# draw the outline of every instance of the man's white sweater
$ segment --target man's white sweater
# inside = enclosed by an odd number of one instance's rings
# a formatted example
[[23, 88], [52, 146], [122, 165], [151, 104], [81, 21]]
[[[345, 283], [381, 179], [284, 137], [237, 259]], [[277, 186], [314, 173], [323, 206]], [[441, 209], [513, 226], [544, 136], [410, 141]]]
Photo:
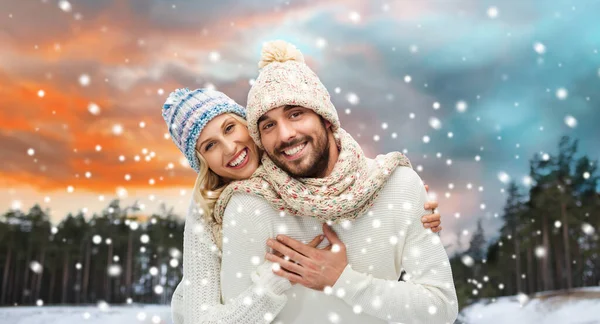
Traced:
[[[201, 323], [385, 323], [390, 322], [413, 323], [453, 323], [457, 316], [458, 306], [448, 257], [438, 236], [423, 228], [420, 219], [429, 212], [423, 209], [427, 196], [419, 177], [411, 168], [399, 167], [393, 173], [368, 213], [351, 222], [346, 221], [332, 227], [346, 246], [349, 264], [333, 287], [324, 292], [316, 291], [297, 285], [291, 287], [288, 280], [273, 275], [270, 263], [263, 258], [269, 249], [265, 241], [281, 233], [306, 243], [322, 232], [321, 223], [309, 217], [290, 216], [274, 209], [264, 199], [248, 194], [233, 194], [224, 215], [223, 248], [219, 287], [215, 274], [219, 269], [218, 257], [208, 243], [204, 246], [203, 257], [184, 258], [184, 280], [177, 291], [183, 291], [183, 302], [178, 296], [173, 296], [173, 313], [175, 322], [188, 324]], [[187, 223], [184, 249], [199, 251], [198, 245], [191, 249]], [[195, 237], [208, 235], [196, 226]], [[407, 272], [403, 281], [397, 281], [403, 269]], [[375, 167], [373, 160], [369, 160], [370, 167]], [[221, 304], [219, 289], [225, 304]], [[325, 240], [319, 248], [328, 245]]]

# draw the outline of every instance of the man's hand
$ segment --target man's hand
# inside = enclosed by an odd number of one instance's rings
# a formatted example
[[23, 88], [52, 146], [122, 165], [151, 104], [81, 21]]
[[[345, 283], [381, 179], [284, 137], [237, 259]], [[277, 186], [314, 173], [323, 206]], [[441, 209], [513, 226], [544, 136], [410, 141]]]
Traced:
[[321, 291], [327, 286], [333, 286], [342, 273], [348, 263], [347, 259], [346, 248], [343, 242], [338, 238], [336, 234], [327, 224], [323, 224], [323, 233], [330, 243], [330, 245], [322, 249], [318, 249], [304, 244], [298, 241], [284, 235], [278, 235], [277, 240], [269, 239], [266, 244], [276, 252], [281, 253], [284, 257], [269, 253], [266, 254], [266, 259], [272, 262], [279, 264], [282, 268], [275, 270], [274, 268], [274, 273], [289, 280], [293, 283], [298, 283], [308, 288]]
[[[424, 228], [430, 228], [432, 232], [436, 233], [442, 230], [441, 221], [441, 215], [437, 212], [438, 202], [434, 201], [428, 201], [424, 206], [424, 210], [432, 210], [433, 214], [422, 217], [421, 221], [422, 221]], [[429, 186], [425, 184], [425, 188], [428, 193], [429, 190]]]

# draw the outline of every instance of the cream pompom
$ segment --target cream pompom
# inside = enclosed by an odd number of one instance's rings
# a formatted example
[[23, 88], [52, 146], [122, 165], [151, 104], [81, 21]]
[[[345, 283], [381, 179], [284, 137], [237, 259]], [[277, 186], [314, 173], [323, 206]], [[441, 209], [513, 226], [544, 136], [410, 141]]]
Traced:
[[294, 45], [282, 40], [277, 40], [266, 42], [263, 46], [261, 54], [261, 60], [259, 63], [259, 68], [262, 68], [273, 62], [284, 62], [292, 60], [304, 63], [304, 58], [302, 54]]

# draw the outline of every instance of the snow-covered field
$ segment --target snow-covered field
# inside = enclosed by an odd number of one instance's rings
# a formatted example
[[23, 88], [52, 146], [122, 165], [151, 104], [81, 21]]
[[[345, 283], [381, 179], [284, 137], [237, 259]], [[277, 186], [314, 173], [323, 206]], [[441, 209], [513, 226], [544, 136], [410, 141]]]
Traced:
[[30, 307], [0, 307], [0, 323], [3, 324], [111, 324], [163, 324], [172, 323], [170, 313], [170, 306], [166, 305], [130, 305], [128, 306], [111, 306], [107, 308], [95, 306], [52, 306]]
[[526, 323], [545, 324], [600, 324], [600, 287], [593, 288], [579, 289], [573, 292], [551, 292], [540, 294], [530, 298], [524, 295], [497, 298], [495, 302], [487, 304], [482, 302], [469, 306], [462, 311], [459, 321], [466, 324], [478, 324], [482, 323], [489, 324], [505, 323], [516, 324]]
[[[498, 298], [492, 303], [482, 302], [469, 306], [462, 311], [459, 319], [459, 323], [472, 324], [530, 324], [600, 324], [600, 287], [581, 289], [568, 293], [562, 292], [551, 292], [540, 294], [530, 298], [524, 295]], [[0, 324], [167, 324], [171, 323], [170, 309], [168, 305], [134, 305], [124, 306], [53, 306], [31, 307], [0, 307]]]

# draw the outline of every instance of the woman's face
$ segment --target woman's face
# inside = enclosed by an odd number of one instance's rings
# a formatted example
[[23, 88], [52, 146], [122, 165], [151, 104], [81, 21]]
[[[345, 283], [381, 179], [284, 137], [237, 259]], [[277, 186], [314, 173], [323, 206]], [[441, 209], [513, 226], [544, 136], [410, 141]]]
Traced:
[[209, 122], [203, 129], [197, 142], [196, 149], [208, 163], [208, 167], [215, 173], [221, 177], [228, 180], [239, 180], [248, 179], [258, 167], [259, 163], [259, 156], [258, 149], [249, 134], [247, 127], [230, 114], [222, 114]]

